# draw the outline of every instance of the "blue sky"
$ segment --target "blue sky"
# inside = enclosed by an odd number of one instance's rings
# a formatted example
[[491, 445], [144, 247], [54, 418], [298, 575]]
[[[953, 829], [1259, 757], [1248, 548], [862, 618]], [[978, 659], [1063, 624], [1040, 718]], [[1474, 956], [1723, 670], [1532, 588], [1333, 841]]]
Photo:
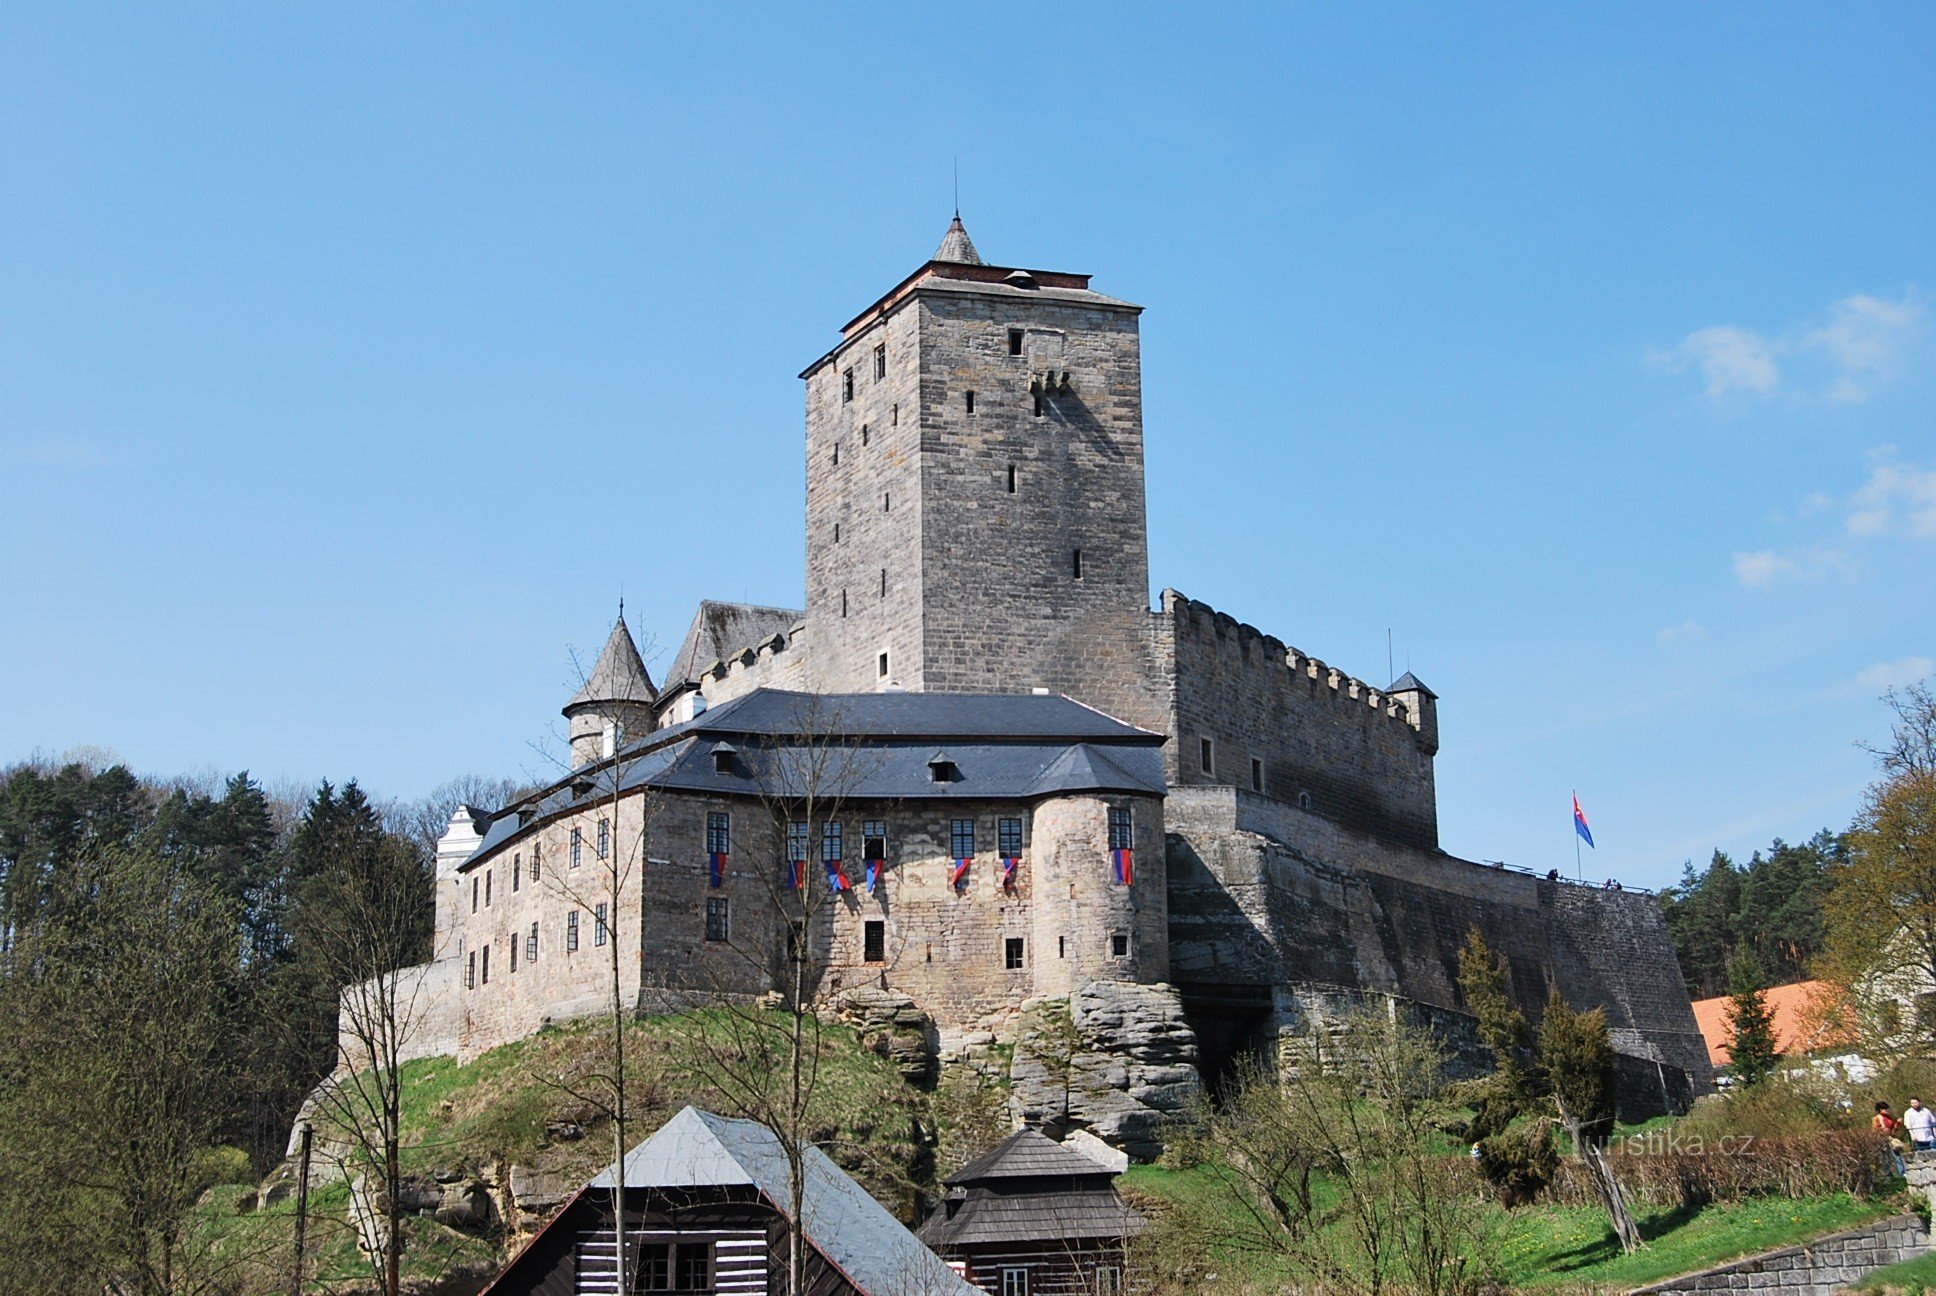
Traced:
[[640, 7], [12, 6], [0, 42], [0, 760], [98, 743], [152, 773], [247, 766], [265, 777], [346, 778], [407, 797], [460, 773], [537, 774], [579, 651], [597, 650], [622, 586], [632, 623], [669, 653], [699, 597], [801, 601], [801, 367], [831, 345], [838, 325], [927, 257], [946, 224], [957, 156], [965, 222], [990, 261], [1093, 272], [1098, 289], [1143, 303], [1152, 576], [1376, 683], [1387, 647], [1442, 694], [1441, 836], [1468, 857], [1571, 867], [1568, 791], [1577, 786], [1601, 842], [1587, 870], [1658, 885], [1718, 845], [1735, 852], [1847, 822], [1873, 766], [1856, 745], [1887, 730], [1880, 689], [1936, 672], [1936, 210], [1936, 11], [1917, 6], [1279, 7], [1264, 11], [1057, 6], [652, 12]]

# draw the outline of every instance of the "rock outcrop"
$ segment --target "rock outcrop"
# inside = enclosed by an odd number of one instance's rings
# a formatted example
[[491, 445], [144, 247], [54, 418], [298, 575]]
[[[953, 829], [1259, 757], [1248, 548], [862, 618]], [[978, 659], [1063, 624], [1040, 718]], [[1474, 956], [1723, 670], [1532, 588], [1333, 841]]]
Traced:
[[909, 994], [872, 987], [858, 987], [844, 992], [834, 1001], [835, 1016], [855, 1029], [864, 1045], [892, 1061], [908, 1083], [925, 1088], [933, 1083], [936, 1070], [933, 1023]]

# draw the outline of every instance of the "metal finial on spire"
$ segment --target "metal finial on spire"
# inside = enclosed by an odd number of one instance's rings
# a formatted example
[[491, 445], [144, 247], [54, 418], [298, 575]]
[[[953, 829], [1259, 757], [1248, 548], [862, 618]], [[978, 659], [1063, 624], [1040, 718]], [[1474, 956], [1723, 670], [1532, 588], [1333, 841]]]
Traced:
[[979, 265], [984, 264], [968, 235], [958, 214], [953, 219], [939, 247], [931, 259], [935, 261]]
[[959, 181], [958, 154], [953, 160], [953, 211], [954, 219], [958, 222], [960, 217], [959, 204]]

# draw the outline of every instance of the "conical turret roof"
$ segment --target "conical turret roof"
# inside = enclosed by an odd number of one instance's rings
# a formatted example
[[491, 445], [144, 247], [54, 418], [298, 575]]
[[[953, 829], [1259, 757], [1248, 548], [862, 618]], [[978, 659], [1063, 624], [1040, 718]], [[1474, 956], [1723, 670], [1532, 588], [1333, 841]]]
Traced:
[[618, 701], [641, 703], [650, 703], [655, 695], [654, 686], [621, 613], [594, 667], [582, 686], [563, 708], [568, 715], [576, 707], [586, 704]]
[[1421, 693], [1424, 697], [1435, 700], [1437, 696], [1431, 689], [1422, 683], [1409, 669], [1405, 674], [1391, 684], [1384, 692], [1392, 694], [1414, 691]]
[[957, 211], [938, 249], [931, 259], [935, 261], [980, 265], [984, 263], [973, 245]]

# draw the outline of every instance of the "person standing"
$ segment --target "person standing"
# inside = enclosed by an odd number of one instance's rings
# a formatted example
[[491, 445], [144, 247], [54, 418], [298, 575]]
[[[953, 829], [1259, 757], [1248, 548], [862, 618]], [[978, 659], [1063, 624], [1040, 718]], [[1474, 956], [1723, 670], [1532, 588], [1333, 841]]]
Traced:
[[1887, 1102], [1877, 1102], [1871, 1124], [1873, 1129], [1884, 1137], [1897, 1175], [1906, 1178], [1906, 1168], [1902, 1154], [1904, 1145], [1901, 1139], [1902, 1124], [1893, 1115]]
[[1923, 1106], [1919, 1098], [1912, 1097], [1902, 1119], [1903, 1126], [1908, 1134], [1912, 1148], [1915, 1152], [1920, 1153], [1936, 1149], [1936, 1113]]

